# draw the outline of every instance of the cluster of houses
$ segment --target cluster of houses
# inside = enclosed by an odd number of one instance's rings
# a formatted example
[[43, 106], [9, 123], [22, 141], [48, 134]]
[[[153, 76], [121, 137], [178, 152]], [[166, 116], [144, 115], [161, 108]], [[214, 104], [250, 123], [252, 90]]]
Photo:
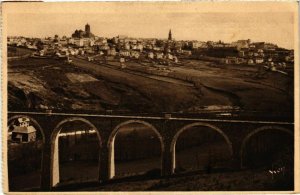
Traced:
[[[33, 45], [36, 51], [35, 55], [42, 56], [76, 56], [78, 55], [88, 57], [86, 58], [91, 59], [95, 56], [113, 56], [121, 58], [141, 59], [156, 60], [166, 60], [178, 63], [178, 58], [174, 52], [167, 48], [167, 44], [161, 47], [158, 47], [154, 44], [156, 43], [155, 39], [136, 39], [130, 38], [123, 36], [118, 36], [111, 39], [104, 38], [100, 37], [86, 38], [66, 38], [64, 37], [56, 41], [56, 39], [51, 37], [38, 40], [31, 39], [25, 38], [8, 38], [8, 45], [12, 45], [16, 46], [29, 48], [28, 45]], [[38, 42], [42, 42], [42, 47], [38, 49]], [[191, 52], [187, 52], [187, 53], [191, 54]]]
[[17, 37], [8, 37], [7, 40], [7, 44], [10, 46], [23, 47], [35, 50], [37, 50], [38, 39], [33, 38]]
[[294, 62], [294, 51], [278, 47], [277, 45], [271, 43], [261, 42], [252, 42], [248, 39], [249, 40], [239, 40], [230, 44], [221, 42], [221, 41], [213, 43], [214, 42], [208, 42], [205, 44], [202, 43], [201, 46], [193, 50], [195, 55], [199, 57], [208, 56], [217, 61], [222, 63], [229, 64], [246, 64], [251, 65], [260, 64], [268, 66], [273, 70], [277, 68], [281, 69], [285, 69], [288, 64], [292, 65]]
[[111, 38], [98, 37], [91, 33], [90, 25], [86, 24], [85, 30], [76, 30], [71, 37], [64, 36], [60, 38], [59, 36], [49, 37], [40, 39], [19, 37], [8, 37], [8, 45], [12, 45], [37, 50], [37, 55], [44, 56], [73, 56], [80, 55], [92, 60], [94, 56], [113, 56], [117, 58], [146, 59], [154, 62], [165, 61], [176, 63], [181, 57], [186, 58], [214, 59], [221, 63], [230, 64], [247, 64], [251, 65], [258, 64], [262, 64], [274, 67], [280, 65], [283, 67], [287, 64], [292, 64], [294, 59], [294, 51], [280, 48], [276, 44], [261, 42], [251, 42], [251, 40], [240, 40], [230, 43], [225, 43], [221, 41], [214, 42], [210, 41], [205, 42], [199, 41], [176, 41], [172, 38], [172, 34], [170, 29], [168, 39], [152, 39], [132, 38], [122, 35]]

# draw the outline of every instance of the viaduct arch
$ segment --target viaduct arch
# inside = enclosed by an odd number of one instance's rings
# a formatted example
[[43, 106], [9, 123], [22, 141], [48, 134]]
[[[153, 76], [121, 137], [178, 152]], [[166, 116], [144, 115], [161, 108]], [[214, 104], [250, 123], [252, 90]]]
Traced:
[[[32, 117], [25, 115], [17, 115], [10, 117], [7, 122], [9, 127], [15, 119], [16, 121], [19, 118], [26, 118], [30, 119], [30, 120], [41, 134], [42, 140], [42, 147], [44, 147], [46, 139], [46, 137], [44, 131], [44, 130], [36, 120]], [[42, 149], [41, 154], [42, 158], [41, 159], [41, 170], [43, 170], [43, 160], [44, 152]], [[42, 186], [43, 181], [42, 180], [42, 175], [40, 175], [40, 179], [41, 178], [39, 182], [40, 182], [40, 186]]]
[[146, 125], [144, 126], [148, 127], [156, 134], [160, 141], [161, 147], [161, 168], [163, 161], [162, 163], [164, 148], [164, 142], [163, 138], [159, 132], [154, 126], [147, 122], [142, 120], [130, 120], [123, 122], [115, 127], [111, 133], [108, 139], [107, 145], [108, 149], [109, 161], [108, 160], [109, 172], [109, 179], [113, 178], [115, 175], [115, 162], [114, 155], [115, 157], [114, 146], [115, 138], [121, 127], [122, 127], [129, 124], [136, 123]]
[[[89, 120], [79, 117], [70, 117], [72, 118], [67, 118], [58, 123], [54, 129], [51, 136], [51, 186], [54, 186], [60, 182], [59, 169], [59, 148], [58, 144], [59, 134], [62, 129], [62, 125], [69, 122], [79, 121], [84, 123], [88, 125], [94, 130], [96, 130], [97, 135], [99, 143], [100, 149], [102, 144], [102, 141], [98, 130]], [[100, 154], [99, 156], [98, 165], [99, 169], [99, 173], [101, 169], [100, 166]]]
[[243, 140], [242, 145], [241, 143], [240, 154], [240, 160], [241, 164], [240, 167], [243, 168], [244, 168], [243, 160], [244, 152], [245, 147], [250, 138], [256, 134], [263, 131], [280, 131], [289, 134], [290, 136], [294, 136], [293, 132], [286, 128], [285, 128], [278, 126], [262, 126], [250, 132]]
[[9, 118], [8, 121], [8, 125], [9, 125], [15, 120], [19, 118], [29, 118], [32, 123], [37, 127], [40, 132], [42, 136], [42, 141], [44, 145], [45, 141], [45, 134], [43, 129], [37, 121], [33, 118], [29, 116], [25, 115], [16, 115], [14, 116]]
[[170, 151], [172, 155], [172, 173], [174, 173], [176, 166], [176, 143], [181, 133], [193, 127], [197, 127], [200, 126], [204, 127], [208, 127], [212, 130], [215, 131], [221, 135], [225, 140], [227, 144], [230, 151], [230, 154], [232, 157], [233, 153], [232, 144], [228, 137], [227, 136], [222, 130], [215, 126], [207, 123], [199, 122], [194, 122], [196, 123], [189, 124], [183, 127], [179, 130], [177, 132], [173, 138], [171, 144]]

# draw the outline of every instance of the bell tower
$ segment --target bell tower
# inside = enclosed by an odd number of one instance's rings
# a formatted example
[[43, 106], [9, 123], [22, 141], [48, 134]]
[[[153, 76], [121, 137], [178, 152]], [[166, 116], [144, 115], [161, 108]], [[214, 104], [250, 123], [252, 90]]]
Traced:
[[90, 30], [90, 25], [87, 23], [85, 26], [85, 31], [88, 35], [91, 31]]

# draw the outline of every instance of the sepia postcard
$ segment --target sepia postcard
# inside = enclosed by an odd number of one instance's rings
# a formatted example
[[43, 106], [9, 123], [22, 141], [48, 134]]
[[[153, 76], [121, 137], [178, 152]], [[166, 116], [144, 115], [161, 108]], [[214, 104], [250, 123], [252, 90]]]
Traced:
[[9, 194], [43, 192], [63, 193], [80, 192], [87, 194], [123, 192], [130, 193], [135, 192], [184, 194], [211, 193], [299, 193], [299, 23], [297, 2], [212, 2], [6, 2], [2, 3], [2, 115], [2, 183], [4, 192]]

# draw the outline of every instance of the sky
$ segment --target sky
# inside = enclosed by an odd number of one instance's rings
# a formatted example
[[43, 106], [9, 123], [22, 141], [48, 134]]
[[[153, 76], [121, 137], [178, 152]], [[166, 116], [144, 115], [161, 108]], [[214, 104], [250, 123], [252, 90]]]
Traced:
[[230, 42], [242, 39], [250, 39], [253, 41], [263, 41], [277, 44], [281, 47], [292, 49], [294, 46], [294, 16], [293, 12], [277, 11], [273, 12], [261, 11], [244, 11], [241, 9], [237, 12], [229, 11], [225, 12], [212, 9], [208, 11], [203, 10], [179, 9], [168, 9], [165, 11], [158, 11], [152, 7], [148, 9], [144, 4], [142, 8], [135, 11], [111, 6], [110, 9], [100, 9], [97, 11], [89, 11], [87, 8], [82, 11], [67, 11], [37, 12], [39, 13], [17, 11], [7, 14], [7, 35], [12, 36], [41, 37], [53, 36], [57, 34], [60, 36], [66, 35], [68, 37], [77, 29], [83, 29], [86, 23], [90, 24], [92, 33], [98, 36], [105, 37], [111, 37], [119, 35], [126, 35], [130, 37], [145, 38], [167, 38], [169, 30], [171, 28], [174, 40], [183, 40], [216, 41], [221, 40], [225, 42]]

